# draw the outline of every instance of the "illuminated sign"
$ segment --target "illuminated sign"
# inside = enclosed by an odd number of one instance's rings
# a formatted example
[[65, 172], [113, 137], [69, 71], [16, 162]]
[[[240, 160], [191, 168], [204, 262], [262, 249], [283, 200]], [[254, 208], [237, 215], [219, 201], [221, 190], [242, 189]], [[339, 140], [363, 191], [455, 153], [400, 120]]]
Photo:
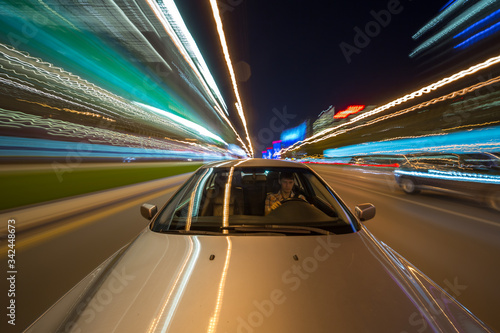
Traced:
[[272, 157], [272, 148], [270, 147], [266, 149], [267, 150], [262, 151], [262, 158], [267, 159], [271, 159]]
[[306, 122], [303, 122], [303, 123], [296, 127], [283, 131], [280, 137], [282, 143], [282, 147], [287, 147], [297, 142], [305, 139], [306, 135], [307, 126]]
[[281, 145], [282, 141], [280, 140], [272, 142], [273, 146], [273, 150], [272, 157], [274, 159], [279, 159], [280, 157], [278, 153], [279, 153], [281, 149]]
[[347, 109], [340, 111], [334, 115], [333, 119], [344, 119], [346, 118], [350, 115], [355, 114], [361, 111], [365, 108], [365, 105], [353, 105], [348, 107], [347, 108]]
[[266, 158], [268, 159], [272, 159], [272, 147], [268, 147], [267, 150]]

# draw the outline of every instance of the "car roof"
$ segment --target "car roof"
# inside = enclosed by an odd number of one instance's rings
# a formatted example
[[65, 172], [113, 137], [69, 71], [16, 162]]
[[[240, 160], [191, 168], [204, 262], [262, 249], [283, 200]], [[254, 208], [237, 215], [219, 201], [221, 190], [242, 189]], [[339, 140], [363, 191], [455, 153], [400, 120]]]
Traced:
[[204, 165], [202, 168], [221, 167], [281, 167], [285, 167], [298, 168], [309, 169], [306, 165], [296, 162], [280, 160], [267, 159], [255, 158], [249, 159], [243, 159], [231, 160], [212, 162]]

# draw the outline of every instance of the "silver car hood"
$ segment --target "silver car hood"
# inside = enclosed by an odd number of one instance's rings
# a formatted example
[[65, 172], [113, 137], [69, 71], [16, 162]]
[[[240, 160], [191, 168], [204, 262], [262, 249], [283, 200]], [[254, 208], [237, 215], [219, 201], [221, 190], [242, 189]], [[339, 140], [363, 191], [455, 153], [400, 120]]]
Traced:
[[43, 316], [29, 328], [29, 332], [184, 332], [445, 332], [490, 332], [483, 324], [440, 288], [388, 247], [374, 239], [364, 227], [359, 233], [325, 236], [194, 236], [162, 234], [146, 230], [130, 245], [105, 263], [58, 302]]

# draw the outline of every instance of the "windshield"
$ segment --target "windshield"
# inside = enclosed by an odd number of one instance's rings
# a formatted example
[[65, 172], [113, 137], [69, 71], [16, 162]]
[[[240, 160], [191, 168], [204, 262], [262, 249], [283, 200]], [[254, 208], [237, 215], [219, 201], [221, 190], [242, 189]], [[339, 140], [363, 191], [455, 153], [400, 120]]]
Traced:
[[349, 233], [359, 229], [357, 223], [329, 187], [308, 168], [279, 168], [217, 167], [198, 170], [171, 199], [152, 223], [151, 229], [158, 232], [179, 231], [199, 231], [231, 233], [235, 231], [234, 226], [244, 226], [247, 232], [249, 226], [258, 226], [260, 231], [266, 226], [287, 226], [313, 228], [319, 228], [335, 233]]

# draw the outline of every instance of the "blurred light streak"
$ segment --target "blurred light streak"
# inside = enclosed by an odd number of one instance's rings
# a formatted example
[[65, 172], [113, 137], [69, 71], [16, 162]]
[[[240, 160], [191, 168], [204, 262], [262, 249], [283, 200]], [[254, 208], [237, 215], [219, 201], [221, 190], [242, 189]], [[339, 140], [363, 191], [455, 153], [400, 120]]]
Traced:
[[[242, 139], [241, 137], [234, 128], [231, 122], [225, 115], [221, 113], [222, 116], [231, 128], [236, 135], [237, 139], [242, 145], [243, 149], [245, 149], [245, 155], [247, 156], [251, 156], [250, 153], [247, 148], [245, 143]], [[218, 109], [218, 106], [214, 106], [214, 108]]]
[[166, 140], [174, 142], [177, 142], [183, 145], [191, 145], [199, 149], [201, 149], [210, 152], [218, 151], [221, 152], [225, 152], [225, 150], [213, 145], [208, 145], [204, 146], [200, 144], [193, 142], [178, 140], [177, 140], [170, 138], [165, 137]]
[[[455, 18], [437, 33], [423, 42], [411, 52], [409, 56], [413, 57], [430, 47], [441, 41], [444, 38], [451, 35], [457, 29], [458, 29], [475, 16], [479, 14], [490, 6], [495, 5], [496, 1], [492, 0], [482, 0], [466, 10]], [[442, 15], [438, 15], [437, 19]]]
[[[14, 88], [22, 90], [51, 99], [69, 103], [79, 107], [91, 110], [96, 113], [111, 114], [116, 117], [121, 115], [130, 108], [128, 103], [118, 96], [87, 81], [52, 64], [30, 56], [12, 48], [4, 44], [0, 44], [0, 53], [4, 58], [8, 60], [9, 68], [5, 67], [0, 57], [0, 68], [18, 75], [19, 78], [11, 77], [8, 79], [0, 77], [0, 82], [9, 85]], [[102, 103], [110, 103], [103, 109], [106, 111], [97, 111], [97, 104], [90, 107], [84, 104], [88, 104], [70, 95], [76, 95], [81, 98], [90, 97], [94, 98]], [[137, 108], [137, 110], [130, 111], [132, 115], [139, 116], [143, 111]], [[41, 90], [45, 85], [51, 88], [52, 93]], [[34, 88], [32, 81], [39, 83], [40, 89]], [[42, 76], [44, 80], [39, 80], [37, 76]], [[60, 97], [56, 94], [63, 94], [65, 98]], [[21, 82], [20, 77], [27, 78]], [[28, 73], [34, 74], [28, 77]]]
[[348, 129], [346, 129], [327, 135], [329, 133], [337, 130], [348, 125], [352, 125], [353, 123], [387, 110], [398, 105], [431, 92], [460, 79], [473, 74], [479, 71], [494, 65], [500, 63], [500, 56], [496, 56], [460, 72], [456, 73], [451, 76], [438, 81], [434, 83], [402, 97], [375, 109], [364, 113], [354, 118], [347, 122], [331, 128], [326, 129], [281, 151], [280, 154], [289, 151], [295, 150], [306, 144], [316, 143], [360, 127], [369, 125], [379, 121], [385, 120], [417, 109], [461, 95], [471, 92], [480, 88], [500, 81], [500, 76], [484, 82], [481, 82], [472, 86], [420, 104], [392, 114], [381, 117], [364, 124]]
[[237, 100], [236, 105], [237, 110], [245, 130], [246, 136], [248, 143], [248, 148], [244, 146], [250, 156], [254, 156], [254, 153], [251, 141], [249, 135], [246, 120], [242, 106], [235, 75], [228, 49], [224, 31], [222, 21], [216, 0], [210, 0], [214, 18], [216, 22], [217, 29], [226, 62], [230, 75], [233, 86], [233, 89]]
[[453, 38], [457, 38], [468, 33], [473, 31], [477, 28], [479, 28], [489, 21], [490, 21], [497, 18], [498, 17], [500, 13], [500, 9], [492, 13], [486, 17], [478, 21], [462, 31], [453, 37]]
[[457, 132], [446, 134], [428, 135], [416, 138], [398, 139], [383, 141], [371, 142], [332, 149], [325, 150], [324, 156], [329, 158], [349, 156], [370, 155], [377, 155], [390, 154], [388, 155], [419, 153], [424, 152], [461, 153], [490, 152], [500, 152], [500, 126], [489, 128]]
[[206, 188], [206, 183], [208, 179], [213, 172], [213, 168], [208, 168], [203, 174], [200, 178], [192, 192], [190, 199], [188, 212], [186, 222], [185, 229], [183, 230], [189, 231], [191, 227], [193, 217], [197, 217], [200, 210], [200, 204], [203, 199], [203, 193]]
[[216, 135], [211, 132], [205, 128], [199, 125], [184, 118], [178, 116], [174, 114], [158, 108], [140, 103], [134, 101], [134, 104], [159, 114], [168, 118], [176, 123], [180, 126], [184, 128], [191, 129], [197, 132], [202, 136], [211, 138], [221, 143], [227, 144], [223, 139]]
[[427, 172], [409, 171], [403, 170], [394, 170], [395, 173], [418, 177], [432, 178], [437, 179], [444, 179], [456, 181], [475, 182], [481, 183], [500, 184], [500, 176], [489, 175], [485, 174], [477, 173], [469, 173], [453, 171], [448, 172], [446, 171], [434, 170], [431, 169]]
[[411, 37], [415, 40], [422, 36], [425, 33], [431, 29], [442, 21], [460, 7], [467, 3], [468, 0], [457, 0], [452, 4], [447, 7], [447, 8], [421, 28], [421, 29]]
[[40, 103], [38, 102], [25, 100], [21, 99], [16, 99], [22, 102], [40, 105], [41, 106], [45, 108], [48, 108], [61, 111], [64, 111], [76, 114], [89, 116], [103, 119], [104, 120], [112, 122], [116, 122], [116, 120], [103, 116], [100, 114], [98, 114], [90, 112], [83, 112], [71, 109], [65, 108], [60, 108], [48, 105], [49, 104]]
[[[178, 49], [199, 79], [202, 84], [211, 97], [214, 103], [221, 104], [227, 115], [227, 107], [224, 102], [215, 82], [195, 42], [184, 23], [180, 14], [175, 4], [172, 0], [146, 0], [150, 7], [153, 11]], [[217, 94], [217, 98], [212, 95]]]
[[52, 100], [55, 100], [74, 105], [74, 106], [90, 110], [94, 113], [98, 114], [101, 112], [96, 109], [77, 102], [72, 101], [68, 99], [60, 97], [54, 94], [42, 91], [42, 90], [34, 88], [22, 83], [15, 82], [15, 81], [0, 77], [0, 83], [4, 84], [17, 89], [26, 91], [31, 94], [35, 94], [41, 96], [46, 97]]
[[475, 43], [499, 31], [500, 29], [500, 22], [498, 22], [493, 25], [482, 31], [472, 36], [466, 40], [455, 46], [454, 48], [464, 48], [470, 46]]
[[[231, 167], [229, 173], [226, 184], [225, 185], [224, 197], [223, 212], [223, 217], [222, 226], [226, 228], [229, 224], [228, 219], [229, 221], [229, 213], [230, 199], [232, 180], [233, 182], [234, 167]], [[224, 234], [228, 234], [228, 230], [226, 229], [221, 230]]]
[[500, 123], [500, 120], [496, 121], [488, 122], [483, 123], [475, 124], [464, 125], [450, 128], [443, 129], [442, 131], [449, 131], [458, 129], [462, 128], [479, 127], [483, 127], [491, 125], [498, 123]]
[[[201, 245], [197, 236], [187, 237], [189, 244], [187, 254], [167, 297], [161, 309], [149, 328], [148, 333], [157, 332], [157, 328], [160, 323], [162, 323], [161, 332], [163, 333], [168, 331], [168, 328], [172, 321], [173, 316], [178, 308], [182, 294], [186, 288], [187, 284], [190, 279], [201, 250]], [[168, 312], [164, 318], [164, 313], [167, 308], [168, 305]], [[168, 244], [165, 248], [168, 249]]]
[[78, 138], [87, 140], [96, 143], [110, 143], [114, 145], [119, 145], [141, 147], [153, 145], [157, 148], [164, 148], [169, 142], [122, 133], [116, 131], [78, 124], [71, 123], [66, 121], [27, 114], [17, 111], [13, 111], [0, 109], [0, 127], [7, 127], [18, 128], [22, 131], [33, 130], [31, 129], [44, 130], [50, 135], [59, 136], [70, 138]]
[[455, 98], [458, 96], [467, 94], [481, 88], [495, 83], [500, 82], [500, 76], [489, 80], [485, 82], [481, 82], [473, 86], [457, 91], [451, 93], [447, 95], [443, 96], [430, 100], [409, 108], [395, 112], [391, 114], [387, 115], [371, 120], [366, 123], [350, 128], [336, 132], [325, 137], [312, 142], [318, 142], [347, 132], [353, 130], [358, 129], [362, 127], [369, 126], [375, 123], [389, 119], [413, 111], [447, 100]]
[[[164, 1], [158, 0], [157, 4], [154, 0], [146, 0], [156, 15], [159, 20], [164, 26], [165, 30], [186, 60], [207, 90], [211, 90], [207, 87], [207, 83], [218, 98], [217, 100], [211, 93], [212, 99], [215, 104], [214, 108], [221, 117], [230, 127], [236, 135], [238, 139], [245, 146], [239, 135], [232, 125], [230, 120], [225, 116], [228, 115], [227, 107], [222, 98], [213, 78], [191, 35], [187, 29], [173, 1], [169, 0]], [[222, 105], [220, 107], [218, 99]]]
[[[50, 119], [34, 115], [25, 123], [19, 123], [20, 118], [2, 123], [10, 128], [31, 129], [40, 128], [50, 135], [74, 137], [105, 144], [132, 146], [150, 145], [159, 146], [182, 146], [179, 141], [175, 145], [169, 137], [190, 139], [193, 134], [200, 142], [204, 139], [235, 141], [234, 136], [222, 138], [229, 126], [243, 146], [243, 142], [227, 116], [227, 107], [196, 45], [172, 1], [159, 1], [156, 7], [163, 15], [164, 21], [158, 21], [148, 6], [133, 2], [128, 3], [108, 1], [101, 3], [86, 2], [75, 4], [60, 2], [26, 1], [0, 4], [0, 8], [6, 15], [0, 18], [0, 25], [5, 33], [1, 40], [17, 48], [0, 43], [0, 81], [20, 99], [11, 97], [11, 101], [27, 108], [26, 112], [31, 112], [31, 104], [38, 115], [46, 114]], [[171, 83], [173, 79], [160, 78], [152, 67], [159, 63], [172, 72], [169, 61], [179, 70], [178, 74], [203, 101], [203, 110], [193, 110], [188, 104], [192, 102], [183, 98]], [[162, 109], [166, 109], [194, 119], [197, 115], [202, 117], [206, 106], [218, 116], [214, 128], [221, 128], [222, 134], [210, 130], [210, 122], [182, 122], [184, 127], [179, 126], [171, 120], [132, 104], [134, 100]], [[203, 145], [185, 142], [192, 149], [227, 154], [228, 150], [207, 143]], [[56, 118], [69, 119], [63, 112], [89, 117], [89, 124], [75, 124], [58, 120]], [[157, 34], [165, 43], [156, 46], [147, 33]], [[192, 130], [197, 123], [207, 126], [209, 132]], [[82, 117], [75, 118], [75, 122], [87, 121]], [[27, 27], [33, 30], [33, 34], [26, 32]], [[99, 123], [91, 119], [107, 120]], [[105, 123], [113, 122], [112, 128]], [[167, 24], [167, 33], [162, 32]], [[27, 47], [24, 51], [17, 47]], [[165, 133], [166, 141], [161, 140]]]
[[[230, 237], [226, 236], [227, 244], [226, 258], [219, 285], [217, 297], [216, 307], [213, 315], [210, 319], [209, 325], [207, 333], [215, 333], [220, 314], [225, 284], [229, 267], [232, 249], [232, 242]], [[223, 230], [226, 231], [228, 230]]]
[[[0, 127], [20, 129], [19, 132], [33, 130], [45, 130], [48, 134], [60, 137], [66, 137], [69, 139], [79, 138], [81, 140], [85, 140], [94, 144], [91, 150], [109, 144], [116, 146], [123, 146], [123, 148], [158, 149], [164, 154], [165, 150], [181, 151], [186, 150], [196, 152], [223, 153], [227, 153], [227, 150], [218, 147], [206, 145], [204, 146], [196, 143], [166, 138], [164, 140], [160, 139], [122, 133], [115, 131], [77, 124], [55, 119], [45, 118], [20, 112], [0, 109]], [[53, 140], [46, 140], [56, 147], [58, 142]], [[6, 143], [5, 139], [11, 137], [2, 137], [2, 143]], [[81, 147], [86, 147], [83, 142]], [[11, 140], [17, 139], [12, 136]], [[136, 150], [135, 153], [140, 153]]]
[[453, 2], [458, 1], [456, 0], [450, 0], [438, 11], [442, 11], [450, 6]]
[[[28, 68], [35, 73], [46, 73], [50, 75], [44, 75], [45, 80], [39, 82], [45, 84], [49, 81], [61, 81], [57, 83], [70, 87], [74, 87], [80, 90], [84, 90], [84, 94], [91, 94], [102, 100], [107, 100], [119, 109], [113, 116], [124, 116], [134, 118], [139, 117], [146, 120], [152, 118], [149, 114], [137, 107], [131, 107], [131, 104], [124, 101], [118, 96], [112, 94], [87, 82], [48, 63], [40, 63], [39, 59], [34, 65], [28, 62], [31, 58], [15, 50], [8, 49], [5, 45], [0, 45], [6, 47], [5, 52], [0, 51], [0, 54], [20, 65], [22, 69]], [[95, 108], [91, 108], [85, 105], [35, 88], [22, 83], [19, 83], [0, 77], [0, 82], [18, 89], [27, 91], [30, 93], [46, 97], [52, 100], [58, 100], [85, 109], [91, 110], [93, 112], [81, 112], [65, 108], [63, 109], [32, 101], [26, 101], [26, 102], [40, 105], [44, 107], [88, 115], [95, 117], [102, 117], [102, 119], [109, 120], [110, 118], [99, 115], [100, 111]], [[199, 133], [206, 137], [210, 137], [220, 142], [226, 143], [221, 138], [213, 134], [202, 127], [186, 119], [182, 119], [181, 123], [188, 123], [188, 129], [197, 129]], [[64, 122], [64, 128], [83, 129], [81, 128], [86, 127], [84, 132], [93, 131], [101, 131], [97, 128], [92, 128], [81, 125]], [[160, 122], [156, 121], [156, 123], [162, 123], [172, 131], [177, 132], [179, 127], [173, 125], [168, 122]], [[67, 135], [61, 131], [54, 133], [53, 126], [48, 126], [52, 129], [49, 133], [53, 135]], [[56, 70], [55, 75], [48, 72], [42, 66]], [[110, 137], [124, 135], [121, 133], [113, 133], [105, 136]], [[63, 124], [63, 122], [56, 122], [56, 120], [46, 119], [46, 121], [59, 124]], [[178, 120], [175, 115], [170, 114], [169, 120]], [[107, 113], [114, 108], [107, 107]], [[60, 93], [62, 90], [58, 87], [54, 86]], [[11, 54], [6, 54], [7, 50], [12, 51]], [[25, 74], [23, 75], [28, 79], [31, 79]], [[18, 54], [19, 58], [13, 57]], [[40, 67], [34, 66], [38, 63]], [[116, 122], [116, 120], [109, 121]]]
[[156, 148], [128, 147], [65, 141], [0, 136], [0, 157], [59, 157], [69, 159], [73, 157], [77, 158], [127, 158], [132, 157], [136, 158], [159, 159], [169, 159], [218, 160], [226, 158], [222, 153], [200, 151], [181, 146], [165, 145], [163, 149]]

